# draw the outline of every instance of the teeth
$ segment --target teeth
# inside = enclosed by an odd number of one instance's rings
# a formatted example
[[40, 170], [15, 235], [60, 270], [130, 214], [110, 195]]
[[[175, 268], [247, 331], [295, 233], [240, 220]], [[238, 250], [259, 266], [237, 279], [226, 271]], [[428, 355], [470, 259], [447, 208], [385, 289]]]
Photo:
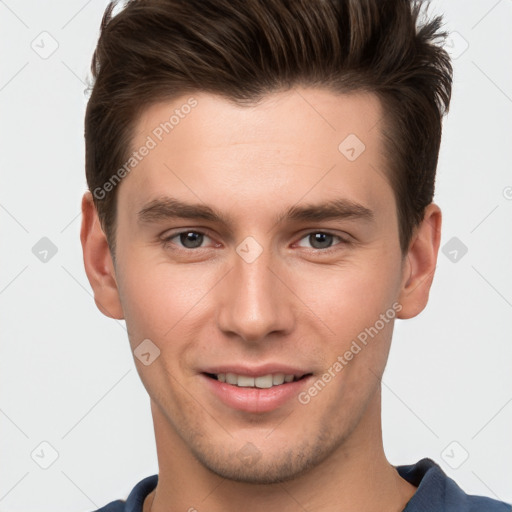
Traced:
[[294, 375], [286, 375], [282, 373], [270, 374], [264, 376], [254, 377], [239, 375], [232, 373], [221, 373], [217, 375], [217, 379], [221, 382], [243, 387], [270, 388], [274, 386], [292, 382], [295, 378]]
[[280, 374], [275, 374], [272, 379], [273, 381], [273, 385], [278, 385], [283, 384], [285, 379], [285, 375], [282, 373], [278, 373]]
[[270, 375], [262, 376], [258, 377], [254, 379], [255, 385], [258, 388], [271, 388], [273, 385], [273, 379], [272, 375], [268, 374]]
[[240, 387], [254, 387], [255, 381], [255, 377], [239, 376], [237, 378], [238, 380], [237, 385]]
[[236, 375], [232, 373], [227, 373], [226, 376], [226, 381], [228, 384], [237, 385], [238, 381], [238, 379]]

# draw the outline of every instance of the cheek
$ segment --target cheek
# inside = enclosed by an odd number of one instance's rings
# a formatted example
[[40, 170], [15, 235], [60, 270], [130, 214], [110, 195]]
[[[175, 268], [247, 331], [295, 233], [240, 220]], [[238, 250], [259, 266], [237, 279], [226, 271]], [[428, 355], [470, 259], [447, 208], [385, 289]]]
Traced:
[[[136, 343], [146, 338], [158, 340], [162, 347], [187, 325], [192, 327], [198, 320], [212, 315], [216, 307], [214, 299], [216, 292], [214, 288], [230, 268], [216, 262], [185, 265], [172, 264], [154, 250], [136, 250], [133, 246], [131, 251], [120, 251], [119, 268], [119, 290], [126, 321], [131, 340]], [[399, 274], [395, 257], [380, 248], [358, 253], [357, 257], [348, 257], [338, 265], [316, 265], [312, 263], [281, 267], [279, 272], [303, 304], [305, 309], [326, 335], [331, 334], [335, 340], [349, 341], [366, 328], [375, 324], [381, 314], [391, 307], [395, 299]], [[282, 300], [289, 299], [291, 308], [296, 298], [285, 291]], [[222, 303], [229, 308], [229, 298], [223, 297]], [[300, 317], [297, 326], [300, 330]]]
[[297, 294], [308, 307], [339, 337], [354, 336], [361, 330], [374, 324], [393, 304], [398, 296], [400, 278], [399, 269], [396, 265], [390, 261], [386, 262], [381, 260], [380, 263], [369, 262], [362, 264], [353, 263], [337, 267], [319, 267], [313, 272], [301, 272], [300, 279], [296, 278], [297, 288]]
[[208, 269], [198, 266], [179, 266], [173, 265], [168, 262], [155, 261], [142, 255], [133, 255], [122, 262], [119, 284], [120, 296], [129, 332], [134, 340], [148, 338], [158, 340], [162, 346], [186, 323], [199, 314], [206, 303], [205, 295], [215, 286], [217, 273], [212, 272], [212, 268]]
[[[165, 400], [176, 400], [179, 394], [173, 386], [169, 386], [169, 380], [178, 371], [182, 373], [187, 366], [185, 362], [187, 353], [194, 350], [194, 343], [189, 342], [199, 337], [194, 335], [198, 324], [197, 317], [202, 311], [202, 299], [206, 292], [202, 287], [193, 284], [201, 281], [198, 270], [185, 272], [180, 268], [162, 264], [150, 264], [148, 260], [138, 259], [134, 256], [123, 261], [123, 277], [120, 281], [120, 294], [131, 348], [137, 356], [137, 347], [148, 338], [159, 350], [159, 356], [147, 366], [136, 361], [137, 370], [145, 386], [153, 397], [165, 394]], [[209, 284], [204, 280], [204, 287]]]
[[[382, 269], [354, 269], [341, 271], [327, 279], [315, 279], [316, 291], [303, 301], [313, 303], [311, 309], [328, 329], [321, 328], [327, 335], [316, 340], [325, 354], [325, 364], [324, 373], [318, 377], [329, 381], [322, 393], [323, 398], [315, 402], [319, 410], [333, 403], [343, 403], [345, 407], [332, 415], [340, 421], [346, 421], [346, 410], [360, 410], [374, 391], [385, 366], [389, 352], [394, 322], [400, 306], [396, 300], [396, 276], [391, 272], [386, 272]], [[314, 389], [310, 389], [311, 397], [318, 392]]]

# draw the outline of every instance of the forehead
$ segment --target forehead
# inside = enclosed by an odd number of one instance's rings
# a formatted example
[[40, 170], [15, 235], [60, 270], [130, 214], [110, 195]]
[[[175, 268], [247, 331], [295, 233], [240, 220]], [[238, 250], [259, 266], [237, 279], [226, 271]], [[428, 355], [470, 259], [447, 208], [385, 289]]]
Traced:
[[294, 203], [306, 195], [311, 200], [318, 196], [348, 196], [362, 203], [394, 199], [383, 170], [379, 122], [382, 118], [381, 104], [375, 95], [367, 93], [336, 94], [325, 90], [306, 88], [298, 88], [269, 95], [257, 104], [246, 106], [237, 105], [219, 96], [201, 92], [182, 96], [171, 101], [155, 104], [146, 109], [136, 124], [132, 144], [133, 151], [149, 148], [123, 180], [119, 192], [119, 203], [126, 202], [135, 208], [168, 192], [192, 200], [217, 201], [219, 207], [227, 197], [250, 210], [259, 204]]

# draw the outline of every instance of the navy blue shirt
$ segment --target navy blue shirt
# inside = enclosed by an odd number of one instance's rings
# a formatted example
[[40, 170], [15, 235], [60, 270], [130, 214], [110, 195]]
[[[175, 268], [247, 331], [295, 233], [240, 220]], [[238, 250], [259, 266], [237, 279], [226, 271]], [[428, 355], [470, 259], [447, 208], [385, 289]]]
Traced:
[[[424, 458], [413, 465], [396, 466], [399, 475], [418, 488], [402, 512], [512, 512], [512, 505], [486, 497], [467, 494], [450, 478], [442, 470], [434, 461], [428, 458]], [[142, 480], [133, 488], [126, 501], [116, 500], [95, 512], [142, 512], [142, 507], [145, 497], [156, 487], [158, 480], [158, 475], [153, 475]]]

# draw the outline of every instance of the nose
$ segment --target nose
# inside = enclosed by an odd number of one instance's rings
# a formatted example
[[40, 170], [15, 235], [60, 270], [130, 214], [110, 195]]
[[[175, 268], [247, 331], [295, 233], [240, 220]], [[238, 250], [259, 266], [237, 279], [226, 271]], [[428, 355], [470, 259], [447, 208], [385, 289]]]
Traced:
[[275, 342], [275, 336], [282, 336], [290, 333], [293, 328], [298, 306], [294, 293], [289, 287], [290, 276], [285, 266], [278, 263], [277, 257], [273, 257], [269, 250], [265, 249], [254, 261], [246, 260], [234, 251], [232, 270], [225, 276], [218, 288], [217, 313], [217, 326], [228, 336], [237, 336], [246, 343], [257, 344], [269, 339], [270, 334]]

